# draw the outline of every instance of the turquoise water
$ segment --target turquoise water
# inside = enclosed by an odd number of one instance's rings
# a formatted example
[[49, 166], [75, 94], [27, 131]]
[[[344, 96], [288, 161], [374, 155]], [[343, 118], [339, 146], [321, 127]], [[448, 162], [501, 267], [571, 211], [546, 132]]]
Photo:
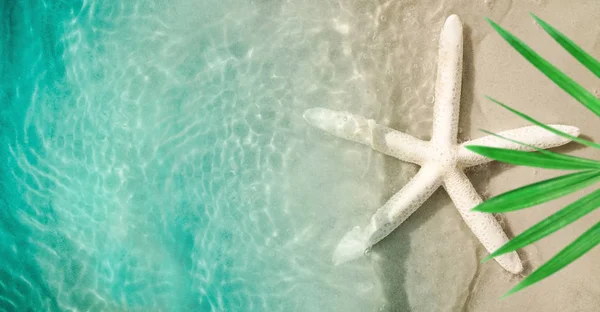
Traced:
[[370, 311], [382, 305], [374, 270], [365, 260], [335, 268], [329, 259], [336, 242], [358, 217], [369, 218], [367, 207], [377, 207], [381, 199], [378, 189], [383, 180], [381, 157], [361, 147], [332, 139], [307, 126], [301, 117], [305, 108], [323, 106], [376, 116], [381, 108], [355, 59], [360, 59], [360, 42], [372, 39], [370, 34], [347, 36], [349, 29], [369, 24], [370, 16], [352, 21], [352, 13], [375, 9], [366, 2], [361, 4], [311, 1], [296, 4], [282, 1], [75, 1], [0, 1], [1, 63], [0, 175], [1, 179], [0, 240], [0, 311]]

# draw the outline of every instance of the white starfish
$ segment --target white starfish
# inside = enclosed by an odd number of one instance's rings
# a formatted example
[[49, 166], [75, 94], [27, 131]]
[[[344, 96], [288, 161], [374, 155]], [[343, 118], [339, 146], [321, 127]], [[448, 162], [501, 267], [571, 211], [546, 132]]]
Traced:
[[[462, 25], [457, 15], [451, 15], [445, 22], [440, 37], [438, 67], [436, 80], [432, 138], [428, 143], [401, 132], [378, 124], [373, 120], [343, 112], [334, 111], [322, 108], [309, 109], [304, 114], [304, 118], [311, 124], [336, 136], [370, 146], [375, 150], [407, 162], [418, 164], [421, 168], [414, 178], [410, 181], [375, 213], [370, 222], [365, 228], [356, 227], [345, 236], [337, 247], [333, 257], [334, 263], [339, 264], [360, 257], [365, 251], [388, 235], [414, 212], [438, 187], [443, 185], [464, 220], [488, 252], [492, 252], [508, 242], [508, 238], [492, 214], [474, 212], [470, 210], [482, 202], [482, 200], [464, 173], [463, 169], [492, 161], [466, 149], [464, 145], [480, 145], [507, 148], [518, 150], [530, 150], [521, 145], [492, 136], [488, 136], [457, 145], [458, 121], [461, 89], [463, 48]], [[539, 127], [531, 126], [498, 133], [502, 136], [527, 143], [538, 148], [549, 148], [566, 144], [567, 140]], [[515, 251], [495, 258], [498, 263], [508, 271], [516, 274], [522, 271], [522, 264]], [[579, 129], [571, 126], [551, 125], [555, 128], [575, 136], [579, 136]]]

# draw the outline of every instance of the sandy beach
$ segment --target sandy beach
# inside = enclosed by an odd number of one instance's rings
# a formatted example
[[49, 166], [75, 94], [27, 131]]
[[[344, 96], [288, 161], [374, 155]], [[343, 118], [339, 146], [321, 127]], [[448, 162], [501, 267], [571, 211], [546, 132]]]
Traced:
[[[502, 131], [529, 125], [525, 121], [483, 98], [488, 94], [547, 123], [579, 126], [585, 137], [599, 141], [600, 120], [563, 92], [514, 51], [483, 19], [487, 16], [512, 32], [598, 95], [597, 79], [558, 46], [527, 14], [531, 11], [555, 26], [592, 54], [600, 58], [599, 1], [533, 0], [330, 0], [280, 1], [196, 0], [66, 1], [0, 1], [3, 58], [0, 121], [0, 255], [0, 311], [401, 311], [564, 312], [597, 311], [600, 304], [600, 249], [595, 249], [559, 273], [501, 302], [500, 297], [523, 278], [506, 272], [496, 261], [480, 264], [486, 253], [442, 188], [400, 226], [358, 260], [337, 266], [331, 260], [337, 245], [349, 230], [368, 223], [374, 212], [414, 176], [418, 167], [378, 153], [363, 145], [336, 138], [307, 123], [302, 114], [316, 107], [351, 112], [425, 140], [430, 139], [440, 30], [447, 17], [457, 13], [464, 26], [464, 61], [459, 141], [484, 136], [479, 130]], [[466, 172], [484, 198], [562, 173], [493, 163]], [[520, 252], [529, 272], [540, 266], [599, 219], [600, 210]], [[553, 202], [499, 217], [509, 236], [520, 233], [589, 190]], [[598, 160], [600, 153], [573, 143], [556, 150]]]
[[[444, 16], [454, 13], [460, 16], [465, 26], [465, 50], [461, 114], [461, 135], [463, 140], [484, 136], [480, 129], [496, 132], [528, 125], [526, 121], [485, 99], [484, 95], [490, 95], [544, 122], [579, 126], [584, 137], [597, 141], [600, 120], [555, 85], [510, 47], [483, 19], [486, 15], [517, 36], [589, 90], [598, 90], [597, 79], [566, 52], [534, 22], [528, 12], [536, 14], [560, 30], [594, 56], [600, 56], [600, 46], [596, 39], [600, 30], [593, 25], [600, 11], [599, 3], [592, 1], [520, 1], [447, 1], [437, 5], [431, 2], [415, 4], [410, 10], [398, 4], [397, 10], [417, 14], [419, 22], [430, 19], [441, 25]], [[595, 249], [557, 274], [526, 290], [501, 301], [500, 297], [522, 279], [505, 272], [494, 262], [478, 264], [486, 253], [462, 222], [444, 191], [438, 191], [431, 199], [388, 238], [374, 248], [379, 257], [378, 266], [390, 311], [595, 311], [600, 303], [600, 288], [595, 281], [600, 277], [600, 250]], [[472, 169], [468, 174], [484, 198], [528, 184], [562, 174], [561, 172], [494, 163]], [[600, 211], [596, 211], [568, 227], [522, 250], [520, 254], [526, 263], [526, 274], [538, 267], [595, 223], [600, 218]], [[508, 233], [515, 236], [590, 190], [585, 190], [552, 202], [499, 217]], [[385, 199], [409, 179], [403, 175], [396, 177], [390, 173], [409, 167], [390, 160], [386, 162], [390, 189]], [[423, 40], [413, 46], [407, 46], [417, 55], [422, 55], [426, 63], [435, 61], [435, 42]], [[600, 155], [597, 151], [572, 143], [554, 150], [597, 160]], [[433, 86], [432, 69], [425, 67], [421, 76], [414, 75], [406, 79], [431, 93]], [[403, 123], [401, 115], [393, 114], [391, 125], [415, 135], [426, 133], [431, 125], [424, 123], [419, 130]], [[402, 94], [398, 102], [411, 101]], [[431, 112], [422, 112], [425, 121]], [[429, 33], [426, 38], [437, 38], [435, 34]], [[421, 79], [427, 79], [426, 87]]]

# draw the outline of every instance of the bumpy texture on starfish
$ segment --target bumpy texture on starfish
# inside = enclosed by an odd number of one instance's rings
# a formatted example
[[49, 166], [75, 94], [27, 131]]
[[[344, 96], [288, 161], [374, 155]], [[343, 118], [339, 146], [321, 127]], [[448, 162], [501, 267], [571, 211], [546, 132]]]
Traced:
[[[388, 235], [405, 220], [440, 186], [444, 187], [466, 223], [488, 252], [492, 252], [508, 242], [508, 238], [493, 215], [470, 211], [482, 201], [462, 169], [486, 163], [491, 160], [467, 150], [464, 145], [478, 145], [507, 148], [518, 150], [532, 150], [521, 145], [492, 136], [483, 137], [461, 144], [457, 144], [458, 121], [461, 89], [463, 49], [462, 24], [457, 15], [451, 15], [445, 22], [440, 37], [438, 66], [436, 79], [432, 137], [430, 141], [423, 141], [401, 132], [378, 124], [373, 120], [343, 112], [334, 111], [322, 108], [308, 109], [303, 116], [310, 124], [336, 136], [370, 146], [375, 150], [403, 161], [419, 164], [421, 168], [414, 178], [380, 208], [376, 212], [366, 228], [356, 227], [347, 234], [338, 245], [333, 257], [334, 263], [339, 264], [360, 257], [365, 251]], [[539, 127], [531, 126], [498, 133], [502, 136], [529, 144], [534, 147], [546, 149], [566, 144], [567, 140]], [[523, 266], [515, 251], [495, 258], [498, 263], [508, 271], [516, 274], [522, 272]], [[579, 136], [579, 129], [571, 126], [553, 125], [551, 126], [574, 136]]]

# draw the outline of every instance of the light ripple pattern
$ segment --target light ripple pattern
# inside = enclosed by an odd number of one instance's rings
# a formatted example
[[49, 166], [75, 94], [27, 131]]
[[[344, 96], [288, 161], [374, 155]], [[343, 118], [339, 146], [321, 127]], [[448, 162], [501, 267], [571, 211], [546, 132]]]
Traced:
[[368, 24], [371, 16], [359, 12], [376, 8], [368, 2], [278, 1], [181, 0], [133, 1], [4, 1], [0, 4], [2, 36], [0, 138], [1, 169], [0, 250], [0, 311], [367, 311], [376, 309], [384, 302], [372, 266], [365, 261], [333, 268], [330, 255], [342, 232], [381, 203], [379, 189], [383, 181], [382, 158], [358, 146], [330, 140], [304, 123], [301, 112], [316, 104], [377, 117], [380, 106], [364, 77], [359, 48], [365, 35], [350, 36], [361, 24]]

